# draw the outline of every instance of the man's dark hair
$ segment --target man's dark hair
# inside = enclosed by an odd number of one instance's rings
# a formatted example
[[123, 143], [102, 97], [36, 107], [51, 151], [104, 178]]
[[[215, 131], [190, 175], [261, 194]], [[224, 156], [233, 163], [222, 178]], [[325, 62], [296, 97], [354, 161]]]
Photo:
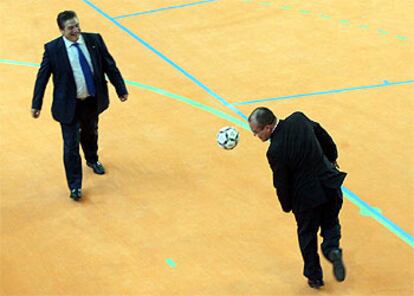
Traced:
[[254, 109], [250, 115], [248, 119], [249, 122], [253, 121], [254, 122], [260, 127], [264, 127], [264, 126], [272, 124], [276, 122], [276, 117], [271, 110], [265, 107], [259, 107], [255, 109]]
[[64, 11], [58, 14], [57, 19], [57, 23], [60, 29], [62, 30], [64, 29], [64, 25], [66, 21], [71, 19], [77, 17], [76, 13], [74, 11], [66, 10], [68, 11]]

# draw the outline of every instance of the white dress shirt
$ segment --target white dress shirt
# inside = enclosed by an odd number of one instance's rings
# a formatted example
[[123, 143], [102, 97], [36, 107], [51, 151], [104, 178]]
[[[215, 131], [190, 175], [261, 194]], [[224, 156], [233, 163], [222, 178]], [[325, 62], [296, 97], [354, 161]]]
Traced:
[[[77, 90], [77, 98], [84, 99], [91, 95], [88, 92], [85, 79], [82, 70], [79, 60], [79, 55], [78, 51], [75, 47], [73, 42], [62, 36], [65, 44], [68, 56], [74, 77], [75, 82]], [[91, 58], [88, 50], [84, 41], [82, 34], [80, 34], [78, 41], [75, 43], [78, 43], [80, 48], [85, 56], [88, 63], [93, 73], [94, 70], [91, 62]]]

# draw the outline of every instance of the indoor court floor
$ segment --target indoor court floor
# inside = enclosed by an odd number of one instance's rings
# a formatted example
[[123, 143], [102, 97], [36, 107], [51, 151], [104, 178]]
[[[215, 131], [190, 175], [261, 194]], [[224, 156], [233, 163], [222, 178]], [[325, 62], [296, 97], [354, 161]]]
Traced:
[[[0, 295], [353, 295], [414, 295], [414, 134], [413, 130], [414, 104], [414, 1], [244, 0], [1, 0], [2, 20], [0, 50], [0, 167]], [[325, 286], [319, 290], [309, 289], [303, 276], [294, 216], [282, 212], [272, 184], [272, 177], [265, 155], [268, 144], [260, 142], [249, 130], [245, 117], [257, 106], [267, 106], [283, 119], [294, 111], [302, 111], [327, 129], [337, 143], [341, 169], [348, 173], [343, 189], [344, 205], [340, 216], [343, 234], [341, 241], [348, 278], [340, 284], [334, 280], [330, 264], [322, 258]], [[64, 174], [60, 125], [51, 117], [52, 80], [48, 85], [40, 118], [35, 121], [30, 114], [33, 87], [45, 43], [60, 36], [55, 17], [63, 10], [75, 10], [79, 17], [82, 31], [101, 33], [129, 88], [129, 101], [121, 103], [110, 85], [111, 107], [100, 116], [99, 155], [108, 173], [99, 177], [83, 164], [83, 200], [77, 203], [70, 200]], [[226, 151], [216, 145], [216, 132], [227, 124], [240, 130], [240, 143], [234, 150]]]

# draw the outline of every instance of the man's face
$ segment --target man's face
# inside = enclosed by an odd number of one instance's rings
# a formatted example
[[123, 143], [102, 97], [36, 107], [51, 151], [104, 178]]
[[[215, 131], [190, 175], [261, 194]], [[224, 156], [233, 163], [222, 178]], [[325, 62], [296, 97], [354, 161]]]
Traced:
[[252, 131], [254, 136], [257, 136], [260, 140], [264, 142], [268, 140], [270, 137], [272, 133], [272, 125], [266, 125], [263, 127], [258, 125], [253, 121], [249, 121], [249, 125], [251, 130]]
[[76, 42], [79, 38], [79, 37], [81, 30], [79, 25], [79, 21], [77, 17], [72, 18], [64, 22], [64, 28], [60, 30], [63, 36], [67, 38], [69, 40], [73, 42]]

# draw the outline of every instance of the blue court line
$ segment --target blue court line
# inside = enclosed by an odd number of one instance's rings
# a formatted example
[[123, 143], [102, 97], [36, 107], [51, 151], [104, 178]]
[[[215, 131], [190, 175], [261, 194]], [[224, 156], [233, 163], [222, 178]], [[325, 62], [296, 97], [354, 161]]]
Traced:
[[346, 187], [342, 187], [343, 192], [345, 193], [349, 200], [362, 209], [369, 213], [371, 217], [383, 225], [389, 230], [396, 235], [402, 240], [412, 247], [414, 247], [414, 237], [409, 234], [402, 229], [400, 227], [384, 216], [376, 209], [369, 205]]
[[140, 12], [112, 17], [115, 19], [120, 19], [135, 16], [154, 13], [167, 10], [176, 9], [185, 7], [199, 5], [217, 1], [219, 0], [206, 0], [202, 1], [195, 2], [179, 5], [166, 7], [150, 10], [142, 12]]
[[[414, 247], [414, 238], [380, 213], [377, 209], [369, 205], [348, 189], [343, 186], [342, 189], [348, 199], [366, 213], [367, 213], [390, 231], [398, 236], [398, 237], [411, 246]], [[228, 121], [246, 130], [250, 130], [249, 126], [245, 122], [226, 114], [219, 110], [215, 109], [181, 96], [171, 93], [167, 91], [150, 86], [141, 84], [137, 82], [126, 80], [125, 82], [129, 85], [139, 87], [182, 102], [211, 113]], [[0, 63], [15, 65], [18, 65], [34, 67], [38, 67], [41, 65], [32, 63], [9, 60], [4, 59], [0, 59]]]
[[[171, 98], [177, 101], [179, 101], [192, 106], [192, 107], [200, 109], [204, 111], [212, 114], [218, 117], [233, 123], [249, 131], [249, 126], [246, 121], [232, 116], [222, 111], [206, 105], [194, 100], [192, 100], [183, 96], [169, 92], [169, 91], [152, 86], [137, 82], [128, 80], [125, 80], [125, 84], [140, 88], [151, 92], [156, 93], [162, 96]], [[39, 68], [40, 64], [21, 61], [12, 60], [0, 58], [0, 64], [5, 64], [23, 66], [34, 67]]]
[[[89, 1], [87, 0], [82, 0], [89, 5], [94, 9], [112, 22], [125, 31], [132, 37], [159, 56], [191, 80], [225, 105], [244, 119], [247, 120], [247, 116], [245, 115], [231, 104], [219, 96], [209, 89], [190, 74], [184, 70], [158, 51], [127, 28], [123, 26], [117, 21], [108, 15]], [[377, 215], [384, 218], [376, 220], [392, 232], [398, 235], [395, 230], [400, 228], [392, 222], [384, 217], [380, 214]], [[391, 85], [391, 83], [387, 83], [386, 86]], [[391, 223], [384, 223], [384, 221], [388, 221]], [[395, 84], [404, 84], [402, 82]], [[355, 202], [351, 198], [350, 201]], [[395, 227], [390, 227], [391, 224]], [[410, 240], [413, 237], [409, 236]], [[412, 83], [413, 81], [409, 82]]]
[[371, 85], [340, 89], [309, 93], [292, 95], [261, 99], [239, 102], [234, 102], [233, 105], [235, 106], [239, 105], [243, 105], [273, 101], [302, 97], [322, 95], [352, 91], [368, 89], [391, 86], [395, 85], [410, 84], [414, 83], [414, 80], [410, 80], [397, 82], [390, 82], [384, 79], [384, 83], [380, 84]]
[[247, 116], [245, 115], [239, 110], [223, 98], [218, 95], [188, 72], [167, 57], [148, 43], [136, 34], [121, 24], [116, 20], [110, 16], [88, 0], [82, 0], [87, 4], [97, 11], [99, 13], [112, 22], [121, 29], [127, 33], [132, 37], [169, 64], [188, 78], [197, 85], [230, 109], [244, 119], [247, 120]]

